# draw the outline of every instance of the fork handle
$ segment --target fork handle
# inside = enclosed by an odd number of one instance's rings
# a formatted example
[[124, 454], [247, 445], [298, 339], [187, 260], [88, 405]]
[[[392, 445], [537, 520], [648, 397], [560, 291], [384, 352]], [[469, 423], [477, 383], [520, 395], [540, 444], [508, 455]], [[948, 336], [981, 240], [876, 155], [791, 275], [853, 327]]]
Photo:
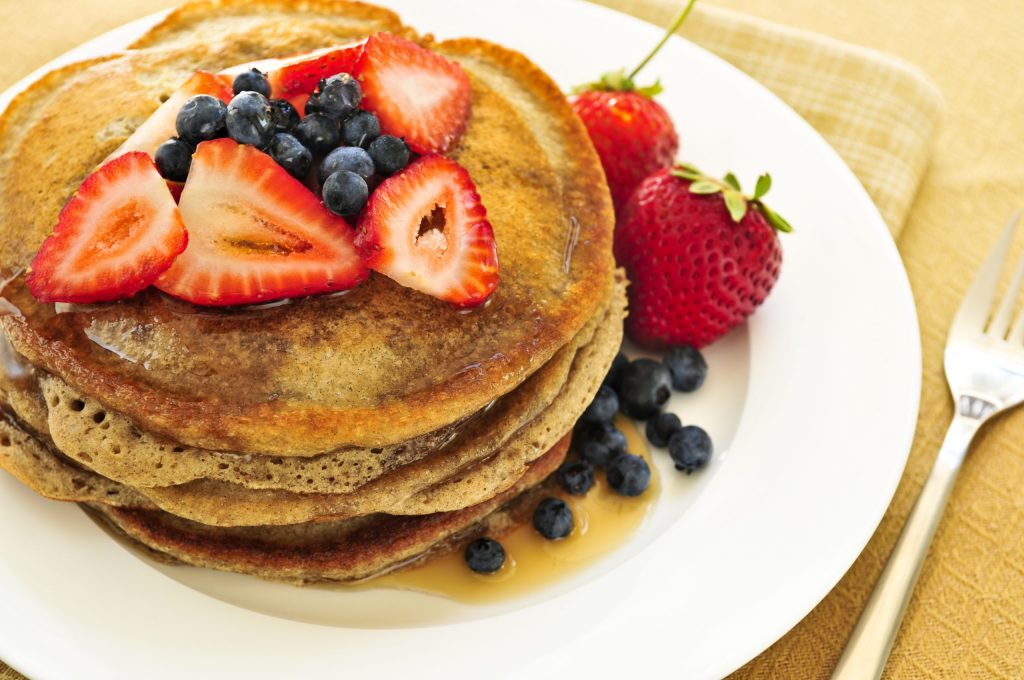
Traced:
[[911, 512], [900, 536], [836, 667], [832, 676], [833, 680], [862, 680], [881, 677], [926, 555], [970, 443], [980, 424], [977, 420], [957, 415], [951, 424], [933, 467]]

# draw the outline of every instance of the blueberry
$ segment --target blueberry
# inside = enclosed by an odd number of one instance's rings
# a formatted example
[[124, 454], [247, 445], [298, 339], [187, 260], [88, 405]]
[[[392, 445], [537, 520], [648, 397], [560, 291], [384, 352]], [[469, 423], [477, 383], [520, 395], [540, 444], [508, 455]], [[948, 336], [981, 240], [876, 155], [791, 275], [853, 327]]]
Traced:
[[470, 569], [477, 573], [491, 574], [499, 570], [505, 562], [505, 551], [500, 543], [490, 538], [483, 537], [475, 540], [467, 546], [464, 555], [465, 560]]
[[707, 373], [707, 364], [700, 351], [689, 345], [671, 347], [665, 355], [663, 361], [665, 367], [669, 370], [673, 387], [677, 390], [684, 392], [692, 392], [699, 388], [704, 383]]
[[663, 448], [667, 446], [669, 438], [675, 431], [681, 428], [681, 422], [678, 416], [673, 413], [662, 412], [657, 414], [647, 421], [645, 431], [647, 438], [652, 445], [656, 447]]
[[289, 101], [282, 99], [270, 99], [272, 119], [276, 132], [290, 132], [299, 122], [301, 118], [297, 110]]
[[343, 216], [352, 216], [359, 212], [367, 201], [369, 192], [365, 179], [355, 173], [343, 170], [330, 175], [325, 181], [323, 187], [323, 202], [335, 214]]
[[254, 68], [236, 76], [233, 82], [233, 91], [235, 95], [248, 91], [256, 92], [265, 97], [269, 97], [271, 93], [271, 88], [268, 80], [264, 74], [258, 70]]
[[316, 113], [323, 113], [320, 106], [318, 94], [315, 92], [308, 97], [304, 107], [305, 115], [307, 116]]
[[298, 179], [304, 179], [310, 170], [312, 163], [312, 153], [299, 142], [293, 135], [286, 133], [276, 133], [268, 151], [273, 159], [290, 174]]
[[406, 166], [410, 159], [410, 152], [408, 147], [402, 139], [389, 135], [381, 135], [371, 142], [368, 147], [368, 151], [379, 173], [383, 175], [392, 175]]
[[176, 128], [179, 138], [193, 148], [203, 141], [211, 140], [223, 136], [226, 126], [227, 106], [218, 98], [208, 95], [196, 95], [188, 100], [179, 111], [176, 118]]
[[340, 130], [338, 121], [320, 113], [314, 113], [308, 115], [300, 121], [293, 131], [294, 136], [305, 146], [315, 154], [324, 155], [337, 146], [340, 140]]
[[610, 387], [602, 385], [593, 400], [581, 416], [580, 420], [584, 422], [593, 423], [612, 420], [619, 409], [619, 400], [615, 391]]
[[373, 162], [368, 153], [363, 149], [356, 147], [340, 147], [331, 151], [324, 159], [319, 167], [318, 178], [321, 184], [325, 183], [326, 178], [339, 171], [347, 171], [352, 172], [366, 179], [373, 175], [375, 170]]
[[369, 112], [359, 111], [343, 123], [342, 139], [346, 145], [367, 148], [373, 140], [379, 136], [381, 131], [379, 120], [375, 114]]
[[675, 464], [676, 469], [683, 471], [689, 474], [705, 466], [711, 458], [713, 449], [712, 442], [708, 434], [701, 428], [697, 426], [686, 426], [672, 434], [668, 442], [669, 453]]
[[637, 496], [643, 493], [648, 487], [651, 477], [651, 471], [645, 459], [633, 454], [627, 453], [617, 457], [610, 462], [606, 475], [610, 487], [620, 495], [629, 496]]
[[346, 73], [340, 73], [321, 80], [318, 86], [317, 101], [319, 112], [342, 121], [349, 117], [357, 110], [362, 98], [362, 92], [360, 84], [350, 75]]
[[667, 368], [657, 361], [643, 358], [631, 362], [623, 368], [619, 378], [619, 389], [618, 393], [622, 410], [627, 415], [634, 418], [644, 420], [656, 414], [671, 395], [671, 376]]
[[609, 461], [627, 450], [627, 441], [625, 435], [610, 422], [604, 421], [598, 423], [586, 424], [580, 428], [574, 436], [573, 443], [583, 459], [598, 467], [606, 467]]
[[160, 173], [165, 179], [177, 182], [184, 182], [187, 178], [191, 163], [192, 151], [189, 145], [177, 138], [172, 138], [160, 145], [157, 149], [155, 155], [155, 163]]
[[607, 374], [603, 381], [603, 385], [608, 385], [614, 389], [618, 390], [618, 381], [623, 368], [630, 362], [622, 351], [617, 353]]
[[264, 150], [274, 139], [275, 131], [270, 103], [262, 94], [252, 91], [245, 91], [235, 96], [228, 105], [226, 120], [228, 135], [235, 141], [241, 144], [248, 144]]
[[538, 505], [533, 516], [533, 525], [541, 535], [548, 539], [554, 540], [564, 538], [571, 533], [574, 525], [572, 511], [564, 500], [553, 497], [549, 497], [542, 500]]
[[562, 487], [569, 493], [575, 495], [585, 495], [595, 483], [595, 475], [593, 466], [585, 460], [581, 460], [565, 464], [557, 471], [557, 478]]

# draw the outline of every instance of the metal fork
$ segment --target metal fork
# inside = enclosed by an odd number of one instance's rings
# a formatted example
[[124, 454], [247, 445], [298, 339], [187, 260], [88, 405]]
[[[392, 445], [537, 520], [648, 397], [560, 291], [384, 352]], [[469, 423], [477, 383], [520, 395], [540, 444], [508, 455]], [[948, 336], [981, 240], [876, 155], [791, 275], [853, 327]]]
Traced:
[[944, 355], [945, 372], [955, 405], [955, 414], [929, 476], [834, 672], [833, 680], [880, 678], [885, 666], [928, 549], [972, 439], [985, 421], [1024, 402], [1024, 310], [1011, 322], [1016, 301], [1024, 279], [1024, 256], [1018, 263], [1002, 300], [995, 304], [999, 280], [1020, 216], [1019, 210], [1011, 219], [992, 248], [959, 308], [949, 333]]

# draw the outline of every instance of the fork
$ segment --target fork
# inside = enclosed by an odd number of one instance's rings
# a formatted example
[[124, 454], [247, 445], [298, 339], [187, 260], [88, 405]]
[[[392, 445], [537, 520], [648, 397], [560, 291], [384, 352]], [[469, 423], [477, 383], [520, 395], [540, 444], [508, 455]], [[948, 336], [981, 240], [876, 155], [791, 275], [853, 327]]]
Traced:
[[1024, 279], [1024, 255], [1018, 262], [1007, 290], [996, 306], [996, 291], [1020, 216], [1019, 210], [1013, 216], [991, 249], [957, 312], [950, 330], [944, 354], [945, 375], [954, 401], [955, 413], [928, 478], [881, 575], [832, 675], [833, 680], [860, 680], [881, 677], [930, 544], [973, 437], [984, 423], [1024, 402], [1024, 310], [1011, 322], [1016, 301]]

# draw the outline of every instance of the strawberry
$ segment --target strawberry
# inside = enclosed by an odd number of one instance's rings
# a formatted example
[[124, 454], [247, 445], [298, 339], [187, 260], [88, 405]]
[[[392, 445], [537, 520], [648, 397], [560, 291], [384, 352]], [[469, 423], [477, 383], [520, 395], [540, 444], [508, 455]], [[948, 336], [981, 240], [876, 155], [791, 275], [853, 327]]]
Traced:
[[404, 138], [409, 147], [419, 153], [443, 153], [451, 149], [465, 130], [470, 115], [471, 89], [468, 77], [459, 64], [407, 40], [385, 33], [378, 33], [369, 38], [353, 74], [361, 83], [363, 90], [362, 108], [377, 114], [384, 132]]
[[671, 165], [678, 151], [679, 139], [671, 119], [666, 110], [652, 98], [662, 91], [659, 81], [648, 87], [638, 87], [634, 79], [681, 25], [692, 9], [695, 0], [691, 0], [672, 21], [662, 39], [635, 69], [627, 75], [624, 70], [604, 74], [599, 81], [575, 88], [569, 102], [586, 128], [604, 169], [615, 209], [617, 214], [640, 182], [653, 172]]
[[353, 231], [345, 221], [329, 212], [309, 190], [265, 154], [250, 146], [240, 145], [229, 139], [217, 139], [199, 144], [178, 207], [191, 236], [189, 246], [156, 282], [157, 287], [172, 295], [197, 304], [219, 306], [255, 303], [288, 297], [348, 289], [363, 281], [369, 274], [353, 246]]
[[790, 224], [761, 201], [772, 184], [769, 174], [759, 177], [753, 197], [744, 196], [734, 175], [728, 174], [724, 182], [709, 178], [688, 164], [661, 170], [643, 181], [624, 207], [615, 235], [615, 256], [626, 269], [631, 283], [629, 290], [630, 309], [625, 330], [637, 344], [655, 349], [671, 345], [706, 346], [742, 322], [764, 301], [778, 278], [783, 253], [776, 232], [791, 232]]
[[31, 263], [26, 281], [30, 291], [39, 301], [82, 303], [108, 301], [131, 296], [150, 285], [186, 247], [188, 237], [178, 209], [153, 161], [145, 152], [128, 152], [106, 163], [89, 176], [62, 210], [53, 233], [47, 238]]
[[109, 161], [129, 151], [142, 151], [154, 158], [157, 147], [170, 138], [177, 136], [176, 125], [176, 118], [180, 109], [191, 97], [201, 94], [212, 95], [228, 103], [233, 95], [230, 81], [208, 72], [199, 70], [180, 87], [145, 121], [105, 160]]
[[[615, 208], [617, 213], [641, 181], [651, 173], [671, 164], [678, 150], [679, 140], [671, 119], [665, 109], [650, 97], [659, 90], [659, 86], [635, 90], [631, 82], [627, 85], [612, 85], [614, 77], [607, 73], [600, 86], [607, 90], [587, 89], [571, 98], [570, 103], [585, 125], [603, 166]], [[631, 89], [615, 89], [626, 86]]]
[[351, 74], [355, 64], [362, 52], [365, 39], [342, 45], [329, 47], [284, 58], [271, 58], [243, 64], [226, 69], [219, 74], [230, 80], [239, 74], [254, 68], [266, 74], [271, 87], [271, 97], [291, 100], [299, 96], [312, 94], [320, 80], [343, 72]]
[[391, 278], [402, 285], [463, 307], [477, 306], [484, 302], [497, 286], [499, 271], [494, 234], [479, 195], [467, 171], [455, 161], [433, 154], [419, 158], [399, 174], [384, 181], [371, 196], [357, 227], [356, 246], [370, 268]]

